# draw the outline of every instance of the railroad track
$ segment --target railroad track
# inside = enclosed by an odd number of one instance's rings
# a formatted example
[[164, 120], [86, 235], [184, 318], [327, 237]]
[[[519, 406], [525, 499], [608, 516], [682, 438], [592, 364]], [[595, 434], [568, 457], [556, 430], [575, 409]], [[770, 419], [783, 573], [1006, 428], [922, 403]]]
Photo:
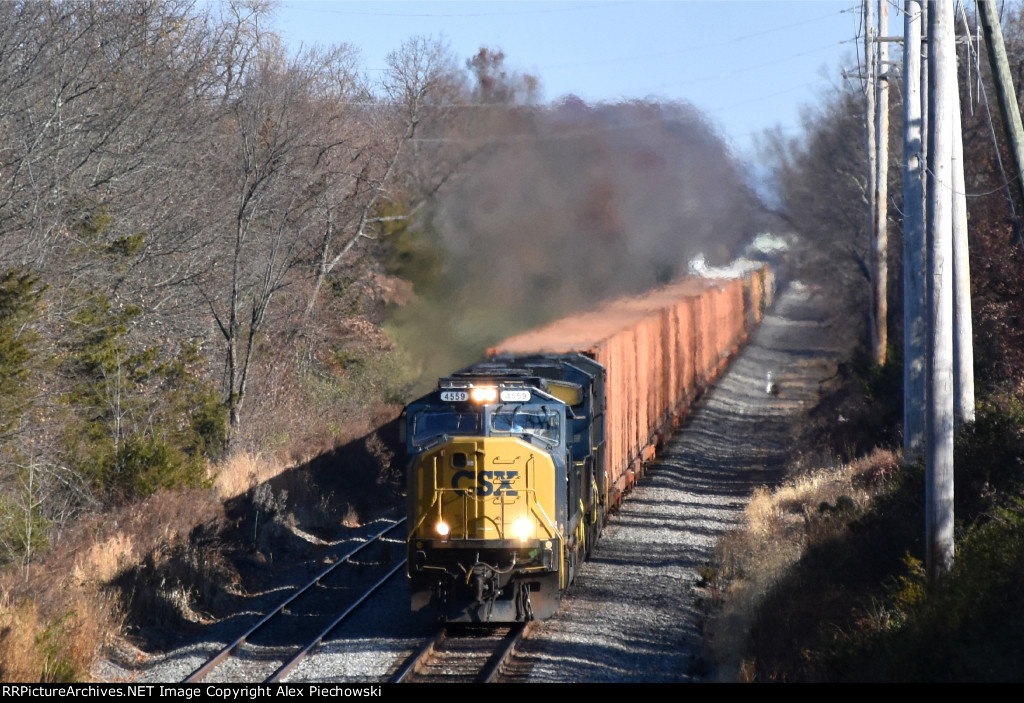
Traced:
[[391, 679], [391, 683], [489, 683], [497, 681], [503, 666], [513, 653], [515, 647], [529, 631], [529, 625], [517, 624], [510, 626], [504, 626], [444, 628], [432, 639]]
[[224, 682], [276, 682], [281, 680], [303, 659], [396, 574], [402, 574], [405, 563], [404, 556], [396, 560], [390, 555], [395, 552], [402, 554], [401, 548], [394, 549], [395, 542], [404, 543], [404, 532], [396, 539], [393, 534], [405, 526], [403, 518], [378, 532], [368, 536], [364, 542], [346, 552], [304, 585], [299, 587], [228, 645], [212, 656], [185, 679], [184, 684], [217, 679]]

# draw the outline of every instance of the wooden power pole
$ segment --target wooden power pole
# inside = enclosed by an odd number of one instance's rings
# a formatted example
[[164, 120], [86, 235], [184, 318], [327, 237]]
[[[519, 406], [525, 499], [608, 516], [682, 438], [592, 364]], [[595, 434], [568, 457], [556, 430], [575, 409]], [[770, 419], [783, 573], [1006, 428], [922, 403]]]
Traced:
[[903, 59], [904, 119], [903, 190], [903, 236], [904, 370], [904, 423], [903, 438], [904, 460], [910, 463], [923, 457], [925, 442], [925, 379], [926, 359], [925, 268], [925, 239], [924, 160], [922, 92], [922, 6], [920, 0], [904, 0], [904, 54]]
[[876, 180], [878, 176], [877, 162], [876, 95], [876, 84], [877, 76], [874, 16], [873, 9], [876, 0], [863, 0], [865, 71], [864, 95], [865, 99], [865, 146], [867, 165], [868, 237], [869, 241], [868, 270], [870, 293], [870, 315], [869, 319], [872, 357], [877, 364], [876, 345], [878, 323], [876, 305], [877, 298], [875, 287], [877, 276], [875, 269], [875, 239], [877, 208], [875, 202], [877, 195]]
[[[886, 0], [863, 0], [866, 73], [864, 92], [865, 96], [865, 139], [867, 166], [868, 229], [869, 244], [868, 269], [870, 292], [870, 341], [873, 361], [879, 365], [885, 365], [887, 346], [887, 212], [888, 80], [882, 75], [888, 53], [884, 35], [888, 14]], [[874, 2], [879, 2], [879, 19], [881, 30], [875, 26]]]
[[951, 569], [954, 555], [953, 528], [953, 444], [954, 422], [953, 383], [953, 250], [952, 245], [953, 223], [952, 201], [953, 111], [958, 109], [955, 47], [952, 0], [938, 0], [930, 4], [928, 18], [929, 116], [927, 254], [928, 348], [926, 415], [926, 570], [929, 583], [933, 584]]
[[978, 0], [977, 5], [985, 38], [1001, 113], [1017, 176], [1014, 180], [1017, 184], [1019, 203], [1024, 203], [1024, 134], [1005, 48], [997, 9], [993, 0]]
[[878, 29], [872, 49], [875, 56], [873, 73], [875, 97], [874, 106], [875, 154], [874, 159], [875, 174], [873, 179], [874, 191], [872, 199], [873, 214], [871, 220], [873, 225], [871, 250], [872, 326], [872, 350], [875, 363], [881, 366], [887, 362], [888, 274], [888, 229], [887, 225], [888, 181], [889, 102], [888, 59], [888, 0], [879, 0]]
[[962, 132], [962, 119], [958, 87], [955, 91], [956, 104], [954, 109], [952, 172], [953, 201], [952, 206], [953, 228], [953, 247], [954, 309], [953, 314], [954, 336], [954, 415], [956, 426], [975, 420], [975, 402], [973, 330], [968, 237], [968, 220]]

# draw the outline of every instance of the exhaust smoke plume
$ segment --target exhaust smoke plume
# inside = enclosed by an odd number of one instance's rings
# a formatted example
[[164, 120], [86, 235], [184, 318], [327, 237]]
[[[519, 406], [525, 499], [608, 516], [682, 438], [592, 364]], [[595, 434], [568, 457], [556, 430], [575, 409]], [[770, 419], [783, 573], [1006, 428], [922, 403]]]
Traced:
[[592, 106], [570, 98], [554, 108], [504, 108], [499, 120], [489, 120], [489, 133], [455, 181], [443, 189], [431, 226], [446, 262], [439, 281], [392, 317], [393, 334], [424, 363], [422, 384], [428, 387], [441, 375], [480, 358], [485, 348], [510, 335], [570, 313], [587, 309], [610, 297], [644, 291], [686, 274], [688, 260], [702, 252], [712, 266], [730, 261], [753, 238], [763, 211], [722, 141], [690, 105], [637, 102]]

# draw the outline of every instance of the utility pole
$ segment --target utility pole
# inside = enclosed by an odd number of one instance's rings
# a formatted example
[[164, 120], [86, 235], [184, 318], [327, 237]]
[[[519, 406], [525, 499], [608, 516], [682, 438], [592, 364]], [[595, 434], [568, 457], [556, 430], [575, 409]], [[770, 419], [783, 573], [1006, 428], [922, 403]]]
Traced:
[[877, 187], [878, 167], [877, 169], [876, 88], [877, 77], [875, 32], [873, 10], [874, 0], [863, 0], [864, 44], [866, 67], [866, 75], [864, 87], [865, 101], [865, 140], [867, 164], [867, 185], [869, 254], [868, 273], [870, 292], [870, 314], [869, 319], [872, 356], [875, 363], [881, 363], [876, 353], [879, 324], [877, 313], [877, 294], [876, 289], [877, 279], [875, 247], [877, 210], [875, 199], [878, 193]]
[[1017, 174], [1016, 182], [1018, 190], [1018, 202], [1024, 203], [1024, 137], [1024, 133], [1004, 44], [997, 8], [992, 0], [978, 0], [977, 4], [985, 38], [1004, 127]]
[[[889, 101], [888, 42], [896, 39], [888, 36], [888, 0], [863, 0], [863, 11], [866, 65], [865, 100], [865, 138], [868, 173], [867, 184], [869, 251], [867, 265], [870, 290], [870, 338], [872, 359], [879, 366], [886, 364], [888, 347], [887, 325], [888, 311], [888, 231], [887, 227], [888, 181]], [[878, 28], [874, 24], [874, 2], [878, 2]]]
[[[874, 104], [875, 156], [869, 155], [869, 159], [874, 159], [874, 185], [871, 241], [872, 337], [872, 350], [875, 363], [881, 366], [887, 361], [887, 330], [888, 262], [887, 258], [888, 242], [887, 217], [888, 190], [889, 93], [888, 64], [888, 0], [879, 0], [878, 29], [871, 48], [875, 60], [868, 64], [873, 66], [873, 86], [868, 88], [878, 93]], [[873, 0], [866, 0], [866, 6]]]
[[924, 272], [925, 268], [925, 226], [923, 116], [921, 91], [922, 9], [920, 0], [904, 0], [904, 45], [903, 68], [904, 111], [903, 198], [903, 221], [904, 387], [903, 438], [904, 460], [910, 464], [923, 456], [925, 443], [925, 369], [926, 329]]
[[953, 252], [954, 304], [953, 319], [954, 333], [954, 415], [956, 427], [975, 420], [975, 396], [972, 311], [969, 254], [968, 219], [964, 165], [961, 106], [958, 87], [955, 91], [955, 104], [953, 130], [952, 181]]
[[926, 571], [929, 584], [934, 584], [951, 569], [954, 555], [953, 530], [953, 281], [952, 241], [953, 227], [952, 204], [953, 112], [957, 107], [956, 63], [952, 0], [938, 0], [930, 4], [928, 17], [929, 113], [930, 133], [927, 218], [928, 246], [926, 283], [928, 287], [928, 346], [926, 436]]

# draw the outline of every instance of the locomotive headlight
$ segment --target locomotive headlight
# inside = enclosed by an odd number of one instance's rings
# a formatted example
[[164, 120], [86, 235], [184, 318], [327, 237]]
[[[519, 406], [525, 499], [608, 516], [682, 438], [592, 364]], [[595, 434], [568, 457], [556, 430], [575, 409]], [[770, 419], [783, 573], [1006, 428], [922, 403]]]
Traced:
[[471, 397], [473, 401], [480, 403], [485, 403], [494, 402], [497, 398], [497, 388], [493, 387], [474, 387], [471, 391]]
[[524, 542], [531, 537], [533, 529], [532, 521], [527, 517], [522, 517], [515, 521], [512, 529], [514, 536]]
[[436, 524], [435, 529], [437, 533], [440, 537], [445, 538], [450, 534], [450, 528], [444, 520], [439, 520]]

